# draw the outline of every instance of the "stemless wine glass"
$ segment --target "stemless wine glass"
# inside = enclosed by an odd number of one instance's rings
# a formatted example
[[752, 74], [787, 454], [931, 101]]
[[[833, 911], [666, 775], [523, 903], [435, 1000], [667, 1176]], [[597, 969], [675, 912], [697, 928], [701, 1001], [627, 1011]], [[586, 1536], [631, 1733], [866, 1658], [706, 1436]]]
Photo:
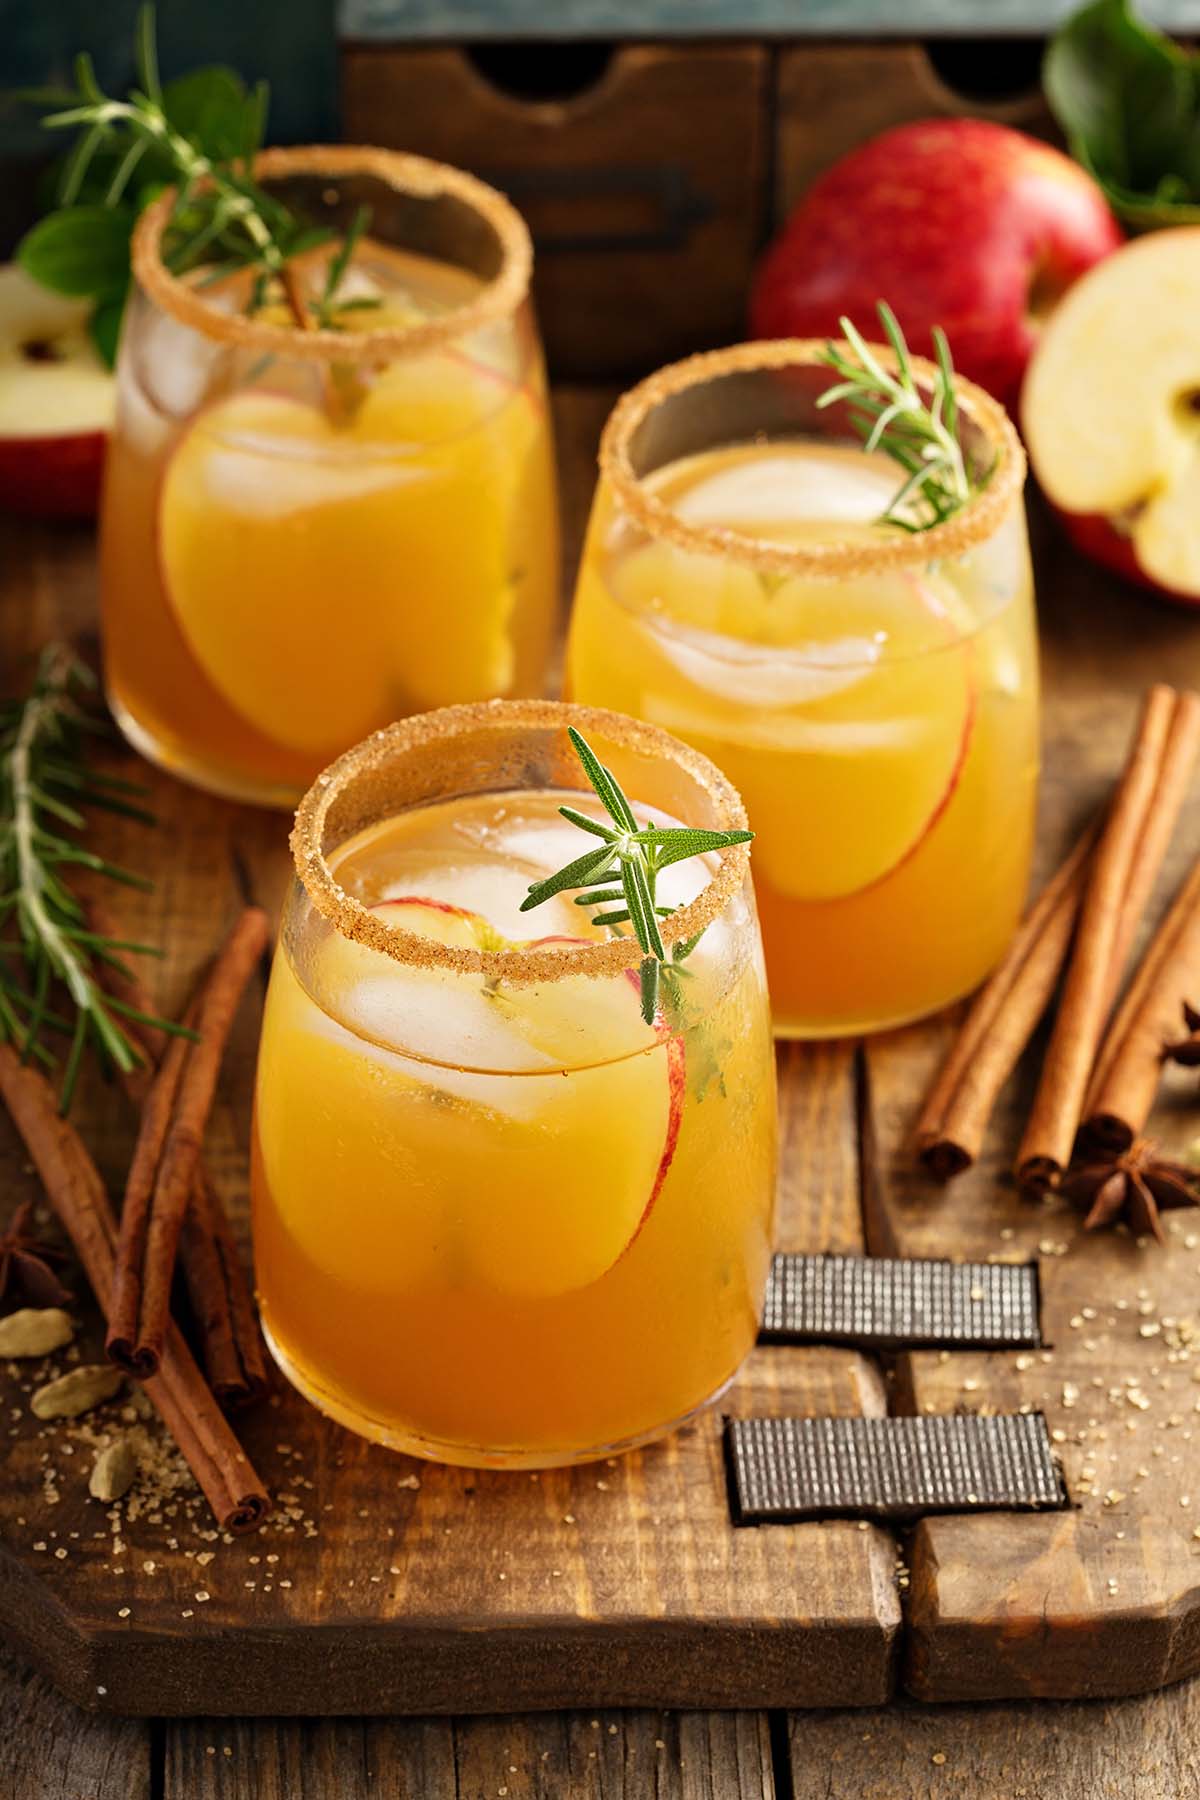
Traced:
[[[173, 275], [162, 259], [171, 195], [147, 208], [134, 234], [135, 290], [118, 360], [118, 419], [109, 457], [102, 525], [102, 624], [107, 693], [120, 726], [136, 748], [194, 782], [237, 798], [291, 805], [329, 758], [391, 719], [447, 703], [543, 692], [557, 602], [556, 502], [543, 366], [528, 297], [532, 250], [525, 224], [502, 196], [466, 174], [416, 157], [350, 146], [264, 152], [255, 173], [270, 195], [333, 236], [289, 263], [290, 309], [276, 285], [256, 294], [254, 273]], [[337, 328], [299, 329], [323, 293], [331, 258], [362, 208], [369, 219], [337, 290]]]
[[[756, 830], [755, 877], [777, 1033], [809, 1038], [874, 1029], [926, 1014], [973, 988], [999, 958], [1020, 914], [1031, 854], [1038, 764], [1038, 682], [1032, 584], [1022, 500], [1024, 452], [1002, 408], [968, 381], [954, 383], [967, 462], [986, 480], [960, 511], [928, 530], [909, 531], [879, 522], [906, 471], [855, 437], [844, 406], [815, 404], [836, 378], [820, 361], [820, 343], [762, 342], [699, 356], [659, 372], [621, 399], [602, 436], [599, 483], [578, 582], [568, 649], [568, 691], [572, 699], [614, 707], [673, 731], [717, 762], [742, 793]], [[912, 358], [919, 386], [931, 392], [935, 370]]]
[[663, 978], [655, 1023], [643, 1021], [636, 940], [596, 925], [567, 892], [522, 915], [528, 887], [596, 844], [557, 813], [563, 800], [601, 817], [565, 731], [576, 724], [623, 786], [639, 819], [740, 831], [746, 822], [738, 794], [706, 759], [653, 728], [606, 712], [536, 701], [457, 707], [398, 723], [337, 760], [302, 801], [293, 838], [297, 873], [270, 982], [258, 1067], [253, 1184], [256, 1273], [267, 1339], [286, 1376], [319, 1407], [356, 1431], [420, 1456], [475, 1466], [536, 1467], [587, 1460], [661, 1436], [723, 1388], [754, 1341], [769, 1260], [775, 1172], [774, 1062], [761, 950], [745, 845], [673, 865], [658, 877], [665, 943], [698, 942]]

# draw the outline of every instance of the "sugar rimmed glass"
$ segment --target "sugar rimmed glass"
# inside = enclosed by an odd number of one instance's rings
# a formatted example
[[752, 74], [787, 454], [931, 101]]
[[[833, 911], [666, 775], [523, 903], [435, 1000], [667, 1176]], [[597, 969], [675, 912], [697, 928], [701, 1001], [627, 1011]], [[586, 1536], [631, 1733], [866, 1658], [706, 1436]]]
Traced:
[[[905, 475], [888, 457], [863, 451], [842, 405], [820, 410], [816, 400], [835, 380], [814, 341], [749, 343], [662, 369], [619, 401], [601, 440], [600, 476], [576, 591], [568, 651], [567, 691], [574, 700], [616, 708], [669, 729], [711, 757], [741, 790], [756, 830], [755, 877], [777, 1033], [797, 1037], [835, 1036], [893, 1025], [935, 1010], [973, 988], [1001, 956], [1021, 911], [1032, 847], [1038, 764], [1038, 674], [1032, 582], [1022, 497], [1025, 456], [1005, 412], [982, 390], [956, 378], [962, 443], [987, 480], [959, 512], [929, 530], [909, 533], [877, 522]], [[934, 369], [914, 357], [918, 386], [930, 393]]]
[[655, 729], [605, 712], [547, 702], [496, 702], [403, 721], [339, 759], [303, 800], [293, 838], [297, 875], [287, 907], [264, 1019], [257, 1088], [253, 1185], [256, 1274], [268, 1342], [288, 1378], [319, 1407], [355, 1430], [413, 1454], [474, 1466], [535, 1467], [593, 1459], [664, 1435], [726, 1384], [755, 1340], [771, 1245], [776, 1139], [773, 1056], [761, 950], [745, 845], [671, 867], [660, 878], [660, 899], [679, 907], [661, 926], [668, 945], [703, 932], [650, 1027], [641, 1018], [637, 943], [594, 926], [567, 895], [520, 915], [527, 886], [579, 854], [580, 832], [557, 815], [559, 801], [594, 806], [565, 730], [575, 723], [614, 772], [641, 817], [736, 831], [746, 823], [737, 792], [704, 758]]
[[249, 316], [252, 274], [173, 276], [160, 254], [171, 195], [144, 211], [132, 243], [135, 283], [118, 361], [118, 410], [103, 499], [101, 587], [105, 681], [115, 717], [135, 747], [189, 780], [236, 798], [291, 806], [329, 759], [393, 718], [448, 703], [543, 692], [557, 607], [556, 499], [543, 363], [528, 296], [532, 253], [525, 223], [503, 197], [465, 173], [416, 157], [354, 146], [264, 152], [255, 173], [270, 194], [336, 236], [289, 264], [302, 310], [321, 292], [329, 257], [361, 207], [371, 218], [337, 294], [353, 303], [337, 329], [299, 329], [278, 294]]

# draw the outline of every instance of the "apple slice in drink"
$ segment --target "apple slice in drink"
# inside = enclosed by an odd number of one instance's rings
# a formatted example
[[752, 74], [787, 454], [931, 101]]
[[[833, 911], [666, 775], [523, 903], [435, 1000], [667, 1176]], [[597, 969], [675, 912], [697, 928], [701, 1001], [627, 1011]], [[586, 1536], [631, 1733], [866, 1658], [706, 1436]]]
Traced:
[[1172, 597], [1200, 604], [1200, 340], [1196, 324], [1200, 303], [1200, 226], [1159, 231], [1131, 242], [1093, 269], [1074, 286], [1048, 321], [1028, 371], [1022, 397], [1022, 424], [1034, 472], [1079, 547], [1103, 563]]
[[[475, 1101], [476, 1114], [467, 1130], [461, 1113], [446, 1128], [436, 1106], [428, 1119], [443, 1141], [428, 1146], [428, 1167], [445, 1186], [447, 1208], [460, 1219], [461, 1250], [474, 1275], [489, 1288], [539, 1299], [589, 1287], [620, 1260], [647, 1223], [665, 1182], [678, 1142], [685, 1091], [685, 1052], [681, 1038], [642, 1022], [636, 973], [631, 980], [570, 977], [530, 986], [510, 985], [481, 998], [513, 1041], [513, 1065], [526, 1071], [512, 1076], [445, 1076], [451, 1091]], [[441, 901], [406, 895], [374, 908], [391, 923], [450, 944], [495, 949], [498, 935], [486, 919]], [[578, 945], [580, 938], [554, 933], [525, 946]], [[546, 1073], [531, 1077], [529, 1069], [540, 1065]]]
[[446, 364], [440, 379], [415, 367], [378, 384], [349, 424], [339, 426], [320, 408], [281, 394], [250, 389], [215, 402], [194, 417], [168, 458], [161, 485], [158, 536], [160, 574], [167, 599], [204, 674], [237, 711], [273, 742], [312, 756], [330, 754], [398, 715], [506, 691], [514, 672], [509, 620], [513, 604], [508, 488], [528, 446], [528, 408], [497, 409], [492, 383], [482, 395], [468, 371]]
[[[771, 887], [798, 899], [825, 900], [856, 893], [888, 876], [914, 853], [953, 799], [971, 746], [976, 712], [971, 610], [949, 582], [923, 576], [895, 575], [826, 582], [790, 578], [741, 608], [742, 635], [720, 637], [637, 616], [636, 625], [660, 670], [652, 669], [641, 690], [639, 708], [645, 717], [693, 743], [723, 768], [743, 796], [751, 819], [779, 822], [758, 835], [755, 864]], [[629, 656], [631, 667], [645, 664], [645, 647]]]

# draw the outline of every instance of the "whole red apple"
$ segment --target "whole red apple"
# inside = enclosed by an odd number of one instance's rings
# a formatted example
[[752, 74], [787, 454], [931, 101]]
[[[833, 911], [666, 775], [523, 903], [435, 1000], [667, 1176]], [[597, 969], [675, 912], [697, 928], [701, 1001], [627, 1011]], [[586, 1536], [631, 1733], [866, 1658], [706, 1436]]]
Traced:
[[752, 294], [750, 323], [757, 336], [835, 336], [843, 313], [872, 341], [880, 337], [875, 304], [882, 298], [893, 307], [912, 349], [930, 354], [932, 326], [941, 325], [948, 335], [956, 367], [1012, 408], [1044, 317], [1073, 280], [1120, 245], [1123, 236], [1096, 182], [1064, 154], [1022, 133], [987, 121], [936, 118], [890, 129], [844, 157], [813, 183], [760, 263]]

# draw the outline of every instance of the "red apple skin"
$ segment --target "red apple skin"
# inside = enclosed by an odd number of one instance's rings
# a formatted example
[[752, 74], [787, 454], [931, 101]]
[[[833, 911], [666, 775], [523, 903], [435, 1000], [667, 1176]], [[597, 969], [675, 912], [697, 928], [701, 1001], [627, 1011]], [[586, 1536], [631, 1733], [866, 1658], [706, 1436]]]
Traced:
[[1096, 262], [1120, 246], [1124, 238], [1096, 182], [1062, 153], [1022, 133], [991, 122], [972, 119], [934, 119], [896, 127], [869, 141], [836, 163], [813, 184], [761, 261], [751, 294], [750, 327], [758, 337], [834, 337], [844, 313], [871, 342], [881, 338], [875, 303], [890, 303], [913, 350], [930, 356], [935, 324], [946, 330], [956, 368], [1014, 410], [1025, 367], [1037, 338], [1040, 311]]
[[7, 511], [42, 517], [92, 519], [97, 513], [108, 437], [103, 431], [45, 437], [0, 436], [0, 505]]
[[1193, 608], [1200, 607], [1200, 596], [1169, 587], [1147, 573], [1138, 562], [1133, 540], [1115, 528], [1109, 518], [1102, 514], [1081, 515], [1072, 513], [1051, 504], [1051, 508], [1072, 544], [1086, 557], [1126, 580], [1176, 605]]

